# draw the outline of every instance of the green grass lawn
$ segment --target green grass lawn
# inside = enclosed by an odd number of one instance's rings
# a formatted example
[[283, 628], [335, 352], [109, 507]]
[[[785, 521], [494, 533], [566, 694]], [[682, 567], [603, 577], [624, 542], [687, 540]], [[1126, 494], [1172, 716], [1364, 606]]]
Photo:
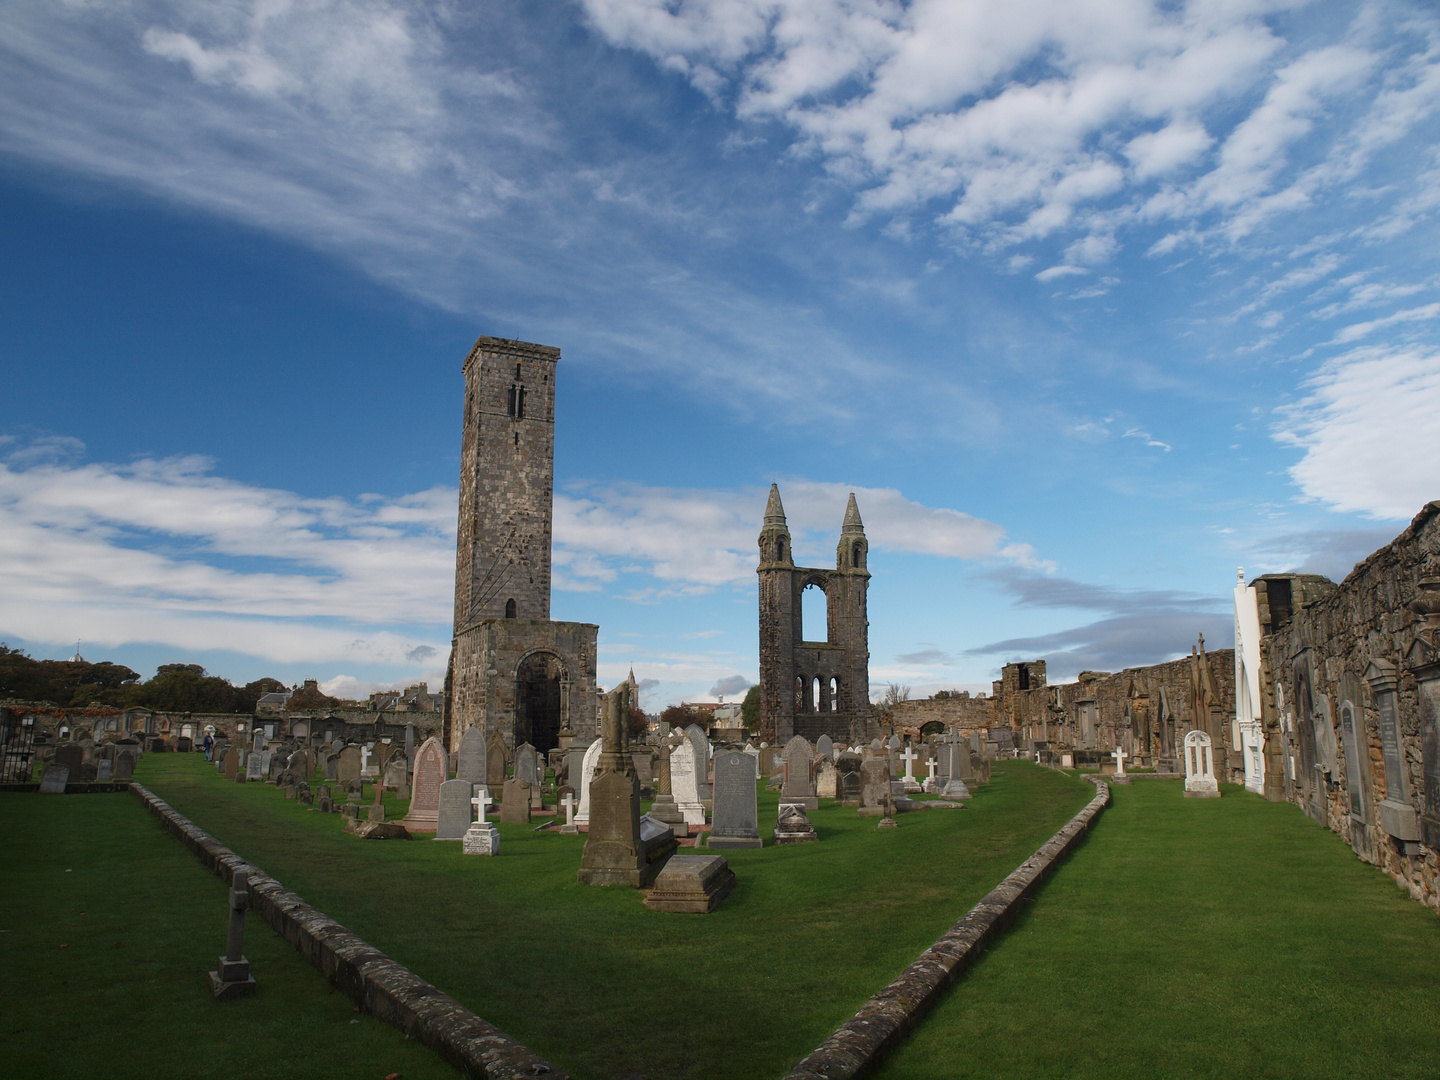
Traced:
[[457, 1077], [434, 1053], [361, 1012], [255, 916], [248, 919], [246, 948], [259, 984], [255, 997], [221, 1004], [212, 999], [206, 976], [225, 947], [229, 889], [166, 831], [130, 793], [59, 796], [0, 793], [0, 1057], [4, 1077], [192, 1078], [196, 1077], [378, 1079], [399, 1071], [407, 1080]]
[[1023, 918], [955, 987], [877, 1074], [887, 1080], [1126, 1077], [1418, 1078], [1440, 1076], [1440, 921], [1292, 805], [1268, 803], [1238, 787], [1224, 785], [1221, 800], [1184, 799], [1181, 782], [1146, 781], [1114, 789], [1114, 800], [1085, 843], [1042, 890]]
[[[206, 830], [370, 942], [581, 1080], [779, 1077], [879, 990], [1088, 801], [1093, 786], [1023, 762], [995, 763], [993, 783], [978, 789], [966, 809], [902, 814], [899, 830], [878, 831], [876, 821], [830, 803], [812, 815], [821, 843], [725, 853], [738, 877], [737, 889], [716, 912], [705, 916], [649, 912], [635, 889], [582, 887], [576, 880], [584, 838], [502, 824], [499, 858], [465, 857], [456, 841], [362, 841], [343, 833], [341, 816], [316, 814], [267, 785], [226, 783], [196, 755], [147, 754], [135, 776]], [[774, 826], [778, 795], [760, 792], [762, 832]]]

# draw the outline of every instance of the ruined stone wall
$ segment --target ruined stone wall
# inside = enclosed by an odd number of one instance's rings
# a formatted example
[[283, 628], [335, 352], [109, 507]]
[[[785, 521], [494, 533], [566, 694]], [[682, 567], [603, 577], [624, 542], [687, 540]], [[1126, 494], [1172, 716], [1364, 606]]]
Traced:
[[[1108, 752], [1120, 745], [1138, 760], [1152, 763], [1155, 758], [1176, 758], [1185, 733], [1196, 728], [1208, 731], [1214, 741], [1217, 774], [1226, 766], [1227, 750], [1237, 752], [1231, 731], [1234, 712], [1234, 650], [1225, 649], [1168, 662], [1110, 673], [1082, 672], [1075, 683], [1051, 685], [1006, 694], [995, 702], [997, 716], [1017, 729], [1017, 742], [1022, 748], [1032, 741], [1044, 741], [1054, 748]], [[1200, 664], [1207, 664], [1216, 694], [1215, 708], [1197, 716], [1192, 683]]]
[[[1415, 675], [1406, 658], [1416, 643], [1419, 620], [1406, 606], [1417, 598], [1425, 555], [1440, 551], [1440, 502], [1431, 502], [1397, 539], [1356, 566], [1339, 587], [1295, 612], [1287, 624], [1261, 640], [1270, 693], [1266, 713], [1269, 749], [1278, 743], [1279, 754], [1266, 754], [1282, 768], [1286, 797], [1348, 841], [1361, 858], [1381, 868], [1420, 901], [1440, 911], [1436, 848], [1391, 834], [1380, 804], [1388, 799], [1421, 813], [1426, 791], [1425, 750]], [[1372, 662], [1393, 666], [1398, 679], [1397, 708], [1401, 791], [1388, 790], [1376, 688], [1367, 678]], [[1344, 726], [1347, 702], [1352, 720], [1349, 740]]]
[[997, 723], [993, 699], [987, 697], [951, 698], [901, 701], [890, 708], [895, 733], [903, 737], [918, 738], [923, 727], [934, 722], [969, 733], [989, 728]]

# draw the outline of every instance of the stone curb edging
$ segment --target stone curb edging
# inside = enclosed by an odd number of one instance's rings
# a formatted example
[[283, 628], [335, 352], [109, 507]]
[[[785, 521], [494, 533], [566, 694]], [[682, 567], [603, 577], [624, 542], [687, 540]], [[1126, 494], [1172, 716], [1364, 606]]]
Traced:
[[1112, 798], [1109, 784], [1094, 776], [1086, 776], [1097, 788], [1095, 797], [1077, 815], [985, 897], [887, 987], [868, 1002], [821, 1045], [785, 1075], [785, 1080], [849, 1080], [863, 1075], [880, 1062], [884, 1054], [908, 1033], [994, 939], [1013, 921], [1021, 905], [1047, 877], [1056, 864], [1076, 847]]
[[128, 786], [172, 834], [223, 880], [229, 883], [238, 869], [248, 872], [250, 903], [280, 936], [295, 947], [334, 985], [371, 1014], [431, 1048], [451, 1064], [471, 1076], [488, 1080], [516, 1080], [544, 1075], [552, 1080], [568, 1080], [566, 1074], [398, 963], [372, 947], [221, 844], [138, 782]]

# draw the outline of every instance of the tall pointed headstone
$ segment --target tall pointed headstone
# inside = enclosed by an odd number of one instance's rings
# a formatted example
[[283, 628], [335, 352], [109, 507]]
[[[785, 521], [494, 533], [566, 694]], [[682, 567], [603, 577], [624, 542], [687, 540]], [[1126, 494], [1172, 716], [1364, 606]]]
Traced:
[[417, 752], [410, 803], [407, 815], [401, 823], [409, 832], [435, 832], [438, 824], [440, 787], [448, 778], [448, 756], [437, 738], [430, 737], [421, 746]]
[[455, 761], [456, 778], [474, 783], [485, 784], [487, 773], [487, 750], [484, 733], [477, 724], [466, 729], [461, 738]]

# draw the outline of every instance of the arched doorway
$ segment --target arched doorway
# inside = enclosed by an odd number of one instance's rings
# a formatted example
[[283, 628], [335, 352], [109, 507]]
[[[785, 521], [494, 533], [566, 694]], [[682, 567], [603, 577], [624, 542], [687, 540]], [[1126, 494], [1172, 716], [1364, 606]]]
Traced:
[[516, 674], [515, 723], [515, 746], [529, 742], [543, 754], [558, 745], [558, 733], [561, 728], [561, 683], [564, 676], [564, 665], [554, 653], [536, 652], [522, 659]]

